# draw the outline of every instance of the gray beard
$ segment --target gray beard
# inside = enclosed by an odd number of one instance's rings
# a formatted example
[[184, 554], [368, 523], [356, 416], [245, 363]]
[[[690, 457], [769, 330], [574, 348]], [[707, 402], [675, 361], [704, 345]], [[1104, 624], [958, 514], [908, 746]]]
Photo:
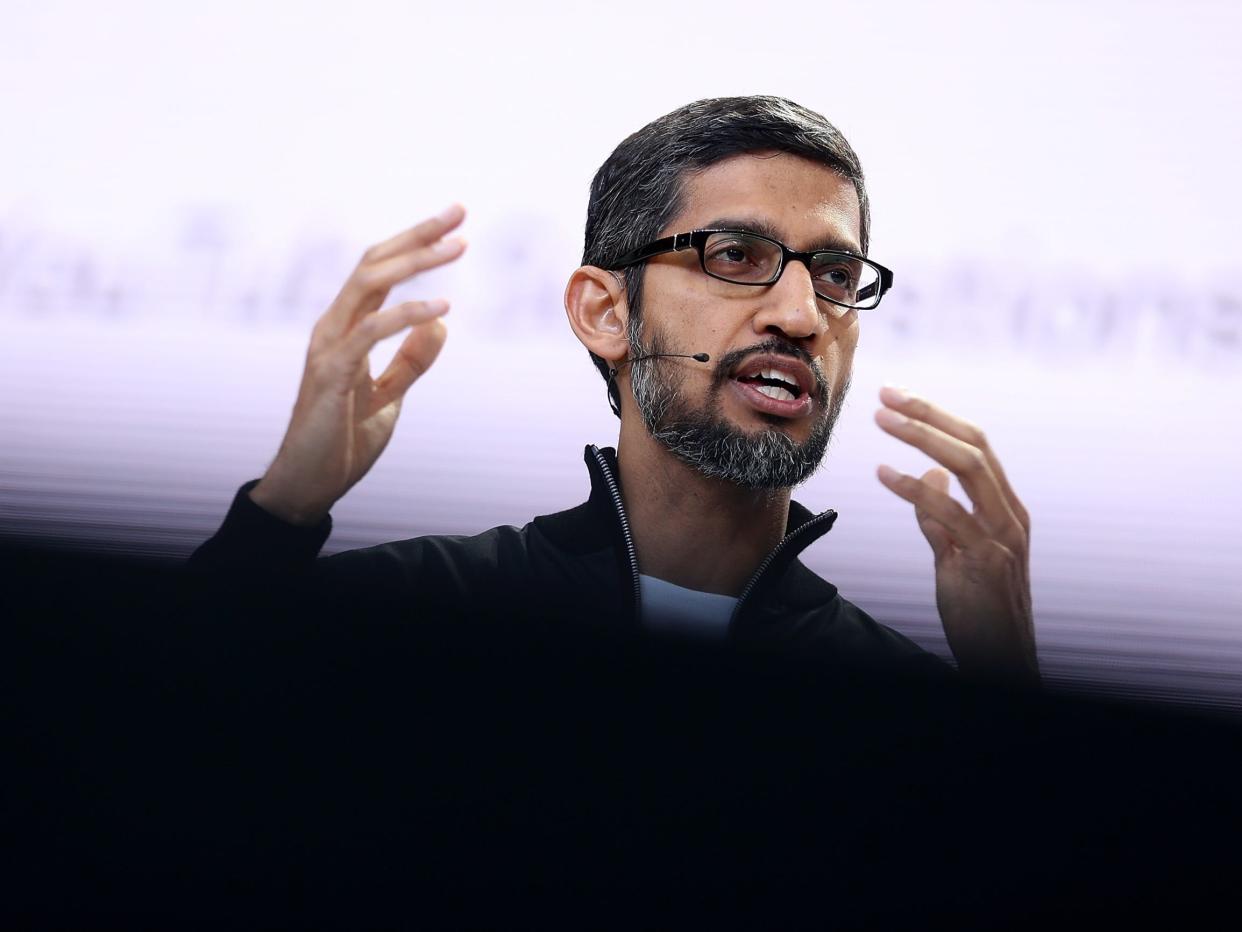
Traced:
[[[685, 370], [668, 359], [648, 359], [631, 366], [630, 381], [636, 405], [651, 436], [675, 456], [709, 478], [725, 480], [750, 490], [772, 490], [793, 488], [809, 478], [821, 463], [849, 386], [848, 377], [839, 392], [831, 393], [820, 369], [805, 351], [786, 341], [775, 339], [731, 353], [717, 362], [703, 407], [692, 409], [680, 396]], [[777, 426], [781, 419], [771, 418], [774, 426], [749, 434], [729, 422], [722, 413], [721, 396], [730, 371], [746, 356], [769, 351], [798, 358], [810, 367], [817, 378], [813, 393], [818, 417], [809, 437], [799, 445]], [[668, 352], [658, 332], [647, 347], [631, 337], [631, 357], [653, 355]]]

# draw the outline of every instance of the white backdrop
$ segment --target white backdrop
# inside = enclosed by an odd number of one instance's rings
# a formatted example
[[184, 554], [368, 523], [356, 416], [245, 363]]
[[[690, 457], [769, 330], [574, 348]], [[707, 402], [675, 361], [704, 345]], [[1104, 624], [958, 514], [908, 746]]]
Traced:
[[637, 2], [624, 5], [335, 4], [8, 3], [0, 36], [0, 530], [6, 538], [74, 541], [140, 552], [185, 553], [214, 529], [238, 483], [261, 473], [284, 428], [310, 326], [363, 248], [457, 199], [469, 207], [464, 260], [405, 289], [405, 294], [451, 297], [450, 339], [438, 364], [415, 388], [393, 444], [373, 474], [338, 507], [331, 550], [428, 532], [471, 532], [577, 503], [587, 492], [581, 446], [616, 439], [601, 382], [565, 325], [559, 297], [579, 254], [589, 178], [619, 140], [653, 118], [695, 98], [740, 93], [780, 93], [823, 112], [849, 136], [867, 171], [874, 216], [872, 255], [896, 270], [897, 289], [864, 324], [853, 390], [826, 466], [796, 497], [842, 518], [807, 561], [871, 612], [940, 652], [927, 549], [909, 513], [872, 476], [880, 460], [914, 471], [925, 464], [870, 423], [879, 384], [900, 382], [984, 425], [1034, 518], [1033, 563], [1041, 658], [1052, 680], [1188, 701], [1242, 705], [1242, 539], [1239, 534], [1242, 401], [1242, 184], [1242, 69], [1234, 48], [1242, 11], [1235, 3], [871, 3], [792, 8], [728, 0], [708, 5]]

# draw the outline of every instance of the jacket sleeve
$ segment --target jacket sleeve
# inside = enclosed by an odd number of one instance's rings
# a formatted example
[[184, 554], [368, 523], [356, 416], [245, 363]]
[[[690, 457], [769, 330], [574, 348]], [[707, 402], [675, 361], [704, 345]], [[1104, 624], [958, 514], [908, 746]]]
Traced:
[[248, 494], [258, 480], [241, 485], [219, 530], [190, 556], [188, 567], [195, 582], [194, 594], [206, 612], [248, 613], [257, 617], [270, 613], [309, 618], [463, 617], [499, 612], [510, 607], [521, 580], [521, 534], [514, 529], [502, 528], [471, 537], [421, 537], [318, 557], [333, 527], [329, 516], [312, 528], [291, 525], [254, 504]]
[[249, 492], [260, 480], [251, 480], [240, 487], [219, 530], [193, 553], [189, 561], [190, 570], [209, 575], [247, 575], [256, 573], [291, 572], [307, 568], [312, 564], [331, 532], [331, 519], [328, 515], [316, 526], [307, 528], [290, 524], [264, 510], [250, 499]]

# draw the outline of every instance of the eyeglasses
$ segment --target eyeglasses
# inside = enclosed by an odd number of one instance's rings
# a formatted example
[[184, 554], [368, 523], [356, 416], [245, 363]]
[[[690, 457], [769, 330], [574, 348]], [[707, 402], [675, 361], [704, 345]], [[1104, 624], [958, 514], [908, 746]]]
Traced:
[[762, 235], [737, 230], [707, 229], [678, 234], [653, 241], [621, 257], [610, 269], [618, 270], [635, 265], [656, 255], [693, 248], [697, 250], [702, 270], [711, 277], [741, 285], [764, 286], [776, 283], [791, 260], [801, 261], [808, 268], [816, 296], [846, 308], [873, 309], [893, 284], [893, 272], [879, 264], [847, 252], [837, 250], [793, 251], [778, 241]]

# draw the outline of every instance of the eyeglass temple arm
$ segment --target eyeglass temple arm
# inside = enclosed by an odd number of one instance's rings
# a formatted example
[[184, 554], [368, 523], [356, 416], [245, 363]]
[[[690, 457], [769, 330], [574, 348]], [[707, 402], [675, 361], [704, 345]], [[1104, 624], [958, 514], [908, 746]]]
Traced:
[[612, 265], [611, 269], [620, 269], [635, 264], [653, 256], [666, 252], [687, 248], [690, 244], [688, 235], [683, 234], [679, 236], [670, 236], [652, 242], [623, 256]]

